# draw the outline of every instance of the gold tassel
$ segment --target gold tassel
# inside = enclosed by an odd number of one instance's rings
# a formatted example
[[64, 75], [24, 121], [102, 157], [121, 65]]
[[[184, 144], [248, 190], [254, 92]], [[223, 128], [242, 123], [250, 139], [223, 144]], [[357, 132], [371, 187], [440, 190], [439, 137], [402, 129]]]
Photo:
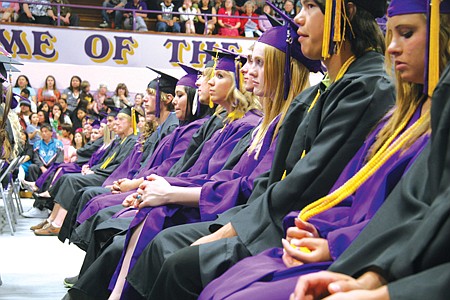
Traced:
[[330, 45], [331, 25], [332, 24], [333, 2], [332, 0], [326, 0], [325, 3], [325, 8], [324, 25], [324, 29], [322, 45], [322, 55], [323, 59], [326, 59], [330, 57], [329, 50]]
[[136, 135], [137, 135], [137, 123], [135, 111], [134, 107], [132, 107], [131, 110], [131, 122], [133, 130], [133, 134]]
[[428, 95], [431, 96], [439, 80], [439, 40], [440, 18], [440, 0], [431, 0], [431, 10], [429, 18], [430, 25], [429, 34], [429, 47], [428, 54], [429, 52], [428, 77]]
[[342, 4], [342, 0], [336, 0], [336, 4], [334, 16], [334, 32], [333, 41], [336, 42], [342, 42], [341, 25]]

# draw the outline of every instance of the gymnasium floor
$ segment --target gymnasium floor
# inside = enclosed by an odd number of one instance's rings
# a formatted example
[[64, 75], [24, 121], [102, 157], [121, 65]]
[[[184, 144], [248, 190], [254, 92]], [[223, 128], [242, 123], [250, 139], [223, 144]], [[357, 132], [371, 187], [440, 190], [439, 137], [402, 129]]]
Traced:
[[[41, 300], [46, 300], [61, 299], [67, 291], [62, 282], [65, 277], [77, 275], [84, 257], [84, 252], [75, 246], [61, 243], [55, 236], [51, 237], [36, 237], [33, 232], [29, 230], [29, 227], [40, 222], [40, 219], [30, 219], [19, 217], [15, 235], [11, 236], [9, 228], [2, 214], [0, 216], [0, 275], [3, 283], [0, 287], [0, 299], [11, 300], [36, 299]], [[25, 211], [32, 207], [34, 199], [22, 199], [22, 204]], [[0, 209], [3, 209], [3, 203], [1, 200]]]

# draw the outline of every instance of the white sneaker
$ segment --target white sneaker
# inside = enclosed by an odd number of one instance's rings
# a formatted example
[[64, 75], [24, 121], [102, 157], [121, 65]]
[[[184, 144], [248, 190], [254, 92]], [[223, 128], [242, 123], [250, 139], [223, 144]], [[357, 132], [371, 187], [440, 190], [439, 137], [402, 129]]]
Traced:
[[28, 218], [37, 218], [44, 219], [49, 217], [50, 211], [47, 209], [45, 209], [41, 210], [35, 207], [33, 207], [28, 211], [23, 213], [22, 216]]
[[99, 23], [99, 27], [102, 28], [108, 28], [109, 27], [109, 23], [105, 21], [103, 21], [100, 25]]

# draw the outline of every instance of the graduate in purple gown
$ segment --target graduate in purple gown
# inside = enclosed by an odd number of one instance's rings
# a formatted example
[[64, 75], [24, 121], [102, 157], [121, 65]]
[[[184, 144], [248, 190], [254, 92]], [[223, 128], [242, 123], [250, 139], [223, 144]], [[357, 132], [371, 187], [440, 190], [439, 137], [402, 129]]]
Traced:
[[[392, 148], [404, 138], [405, 144], [388, 156], [389, 147], [385, 152], [386, 158], [380, 166], [372, 166], [375, 172], [357, 187], [356, 191], [335, 206], [318, 212], [306, 222], [298, 220], [293, 214], [285, 218], [285, 225], [292, 226], [287, 232], [287, 239], [282, 242], [284, 248], [273, 248], [253, 257], [244, 259], [211, 283], [204, 289], [199, 299], [238, 299], [266, 297], [272, 299], [287, 299], [294, 288], [299, 276], [327, 269], [347, 249], [369, 222], [406, 172], [423, 150], [428, 142], [430, 130], [430, 110], [431, 100], [424, 91], [423, 85], [426, 80], [423, 61], [427, 61], [426, 52], [426, 20], [418, 13], [417, 19], [395, 18], [405, 13], [403, 5], [398, 5], [399, 1], [392, 1], [388, 11], [389, 20], [388, 27], [391, 34], [388, 40], [389, 46], [387, 52], [394, 59], [397, 81], [397, 104], [393, 111], [385, 118], [366, 140], [364, 145], [346, 167], [332, 189], [334, 193], [354, 176], [365, 172], [362, 168], [370, 165], [376, 151], [391, 137], [396, 137], [389, 142]], [[403, 31], [398, 28], [416, 28], [407, 39], [403, 39]], [[312, 253], [302, 252], [296, 247], [308, 247]], [[407, 3], [408, 8], [415, 7], [415, 3]], [[308, 211], [308, 207], [300, 215], [300, 219]], [[427, 2], [422, 0], [411, 0], [415, 2]], [[448, 50], [445, 57], [450, 57]], [[423, 56], [423, 60], [416, 59]]]

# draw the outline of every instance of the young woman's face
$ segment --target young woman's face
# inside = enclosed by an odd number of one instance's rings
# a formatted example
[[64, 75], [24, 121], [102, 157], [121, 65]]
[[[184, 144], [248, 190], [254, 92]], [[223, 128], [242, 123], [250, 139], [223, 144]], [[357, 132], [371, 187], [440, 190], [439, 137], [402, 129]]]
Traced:
[[32, 124], [36, 124], [39, 123], [39, 115], [37, 114], [32, 114], [31, 118], [31, 122]]
[[253, 92], [254, 86], [252, 79], [250, 78], [249, 71], [253, 63], [253, 58], [251, 52], [247, 57], [247, 61], [240, 70], [243, 75], [244, 83], [245, 90], [249, 92]]
[[45, 116], [43, 112], [41, 111], [40, 111], [36, 114], [38, 115], [39, 123], [44, 123], [45, 121]]
[[52, 112], [54, 117], [57, 113], [60, 115], [61, 115], [61, 111], [59, 107], [56, 105], [54, 107], [53, 105]]
[[203, 72], [202, 75], [197, 79], [196, 83], [197, 89], [198, 87], [197, 91], [199, 98], [200, 103], [203, 104], [207, 105], [209, 103], [210, 95], [210, 86], [208, 83], [207, 77], [206, 77]]
[[271, 14], [271, 10], [270, 6], [266, 5], [263, 7], [263, 11], [268, 14]]
[[266, 45], [262, 43], [256, 42], [254, 47], [252, 56], [253, 62], [249, 70], [250, 81], [252, 81], [253, 85], [253, 93], [260, 97], [266, 96], [264, 94], [264, 66], [265, 68], [264, 52]]
[[71, 86], [74, 88], [79, 88], [81, 82], [77, 79], [79, 78], [72, 78], [71, 81]]
[[233, 85], [233, 78], [229, 72], [220, 70], [216, 70], [214, 76], [207, 82], [210, 86], [210, 96], [212, 101], [216, 104], [224, 106], [228, 94]]
[[224, 4], [225, 8], [230, 9], [233, 7], [233, 3], [232, 0], [225, 0]]
[[142, 95], [138, 94], [135, 96], [135, 105], [137, 106], [141, 106], [143, 102]]
[[202, 0], [202, 5], [206, 7], [207, 5], [208, 7], [209, 1], [209, 0]]
[[413, 83], [424, 84], [425, 55], [425, 49], [427, 37], [426, 21], [423, 15], [419, 14], [410, 14], [406, 15], [400, 15], [389, 18], [388, 23], [388, 31], [393, 36], [387, 50], [389, 54], [392, 57], [395, 69], [404, 81]]
[[139, 116], [139, 123], [138, 121], [137, 126], [141, 132], [142, 130], [143, 132], [146, 122], [146, 120], [144, 116]]
[[86, 113], [82, 110], [78, 110], [77, 113], [77, 118], [80, 120], [84, 119], [86, 115]]
[[26, 142], [27, 136], [25, 132], [21, 132], [21, 138], [23, 142]]
[[49, 111], [49, 107], [47, 103], [45, 102], [42, 107], [41, 110], [48, 112]]
[[102, 87], [99, 89], [99, 93], [103, 95], [104, 95], [108, 92], [107, 91], [106, 87]]
[[28, 83], [27, 79], [23, 76], [19, 76], [17, 81], [19, 86], [19, 87], [23, 88], [27, 86], [28, 84]]
[[77, 132], [76, 134], [75, 132], [74, 140], [76, 144], [81, 144], [82, 142], [82, 137], [81, 133]]
[[175, 96], [172, 101], [172, 103], [174, 107], [177, 118], [182, 121], [186, 119], [187, 98], [187, 94], [184, 87], [182, 86], [176, 86], [175, 92]]
[[323, 32], [324, 15], [317, 4], [312, 0], [302, 0], [302, 8], [300, 12], [294, 19], [295, 23], [299, 25], [297, 32], [299, 36], [298, 40], [301, 45], [302, 51], [305, 56], [311, 59], [315, 59], [317, 60], [321, 59], [322, 46]]
[[125, 88], [121, 87], [120, 89], [119, 87], [117, 91], [118, 95], [124, 95], [125, 93]]
[[48, 77], [46, 81], [48, 89], [49, 88], [53, 88], [55, 83], [54, 79], [52, 77]]
[[102, 132], [98, 129], [93, 129], [91, 135], [91, 140], [94, 141], [101, 137], [100, 132]]

